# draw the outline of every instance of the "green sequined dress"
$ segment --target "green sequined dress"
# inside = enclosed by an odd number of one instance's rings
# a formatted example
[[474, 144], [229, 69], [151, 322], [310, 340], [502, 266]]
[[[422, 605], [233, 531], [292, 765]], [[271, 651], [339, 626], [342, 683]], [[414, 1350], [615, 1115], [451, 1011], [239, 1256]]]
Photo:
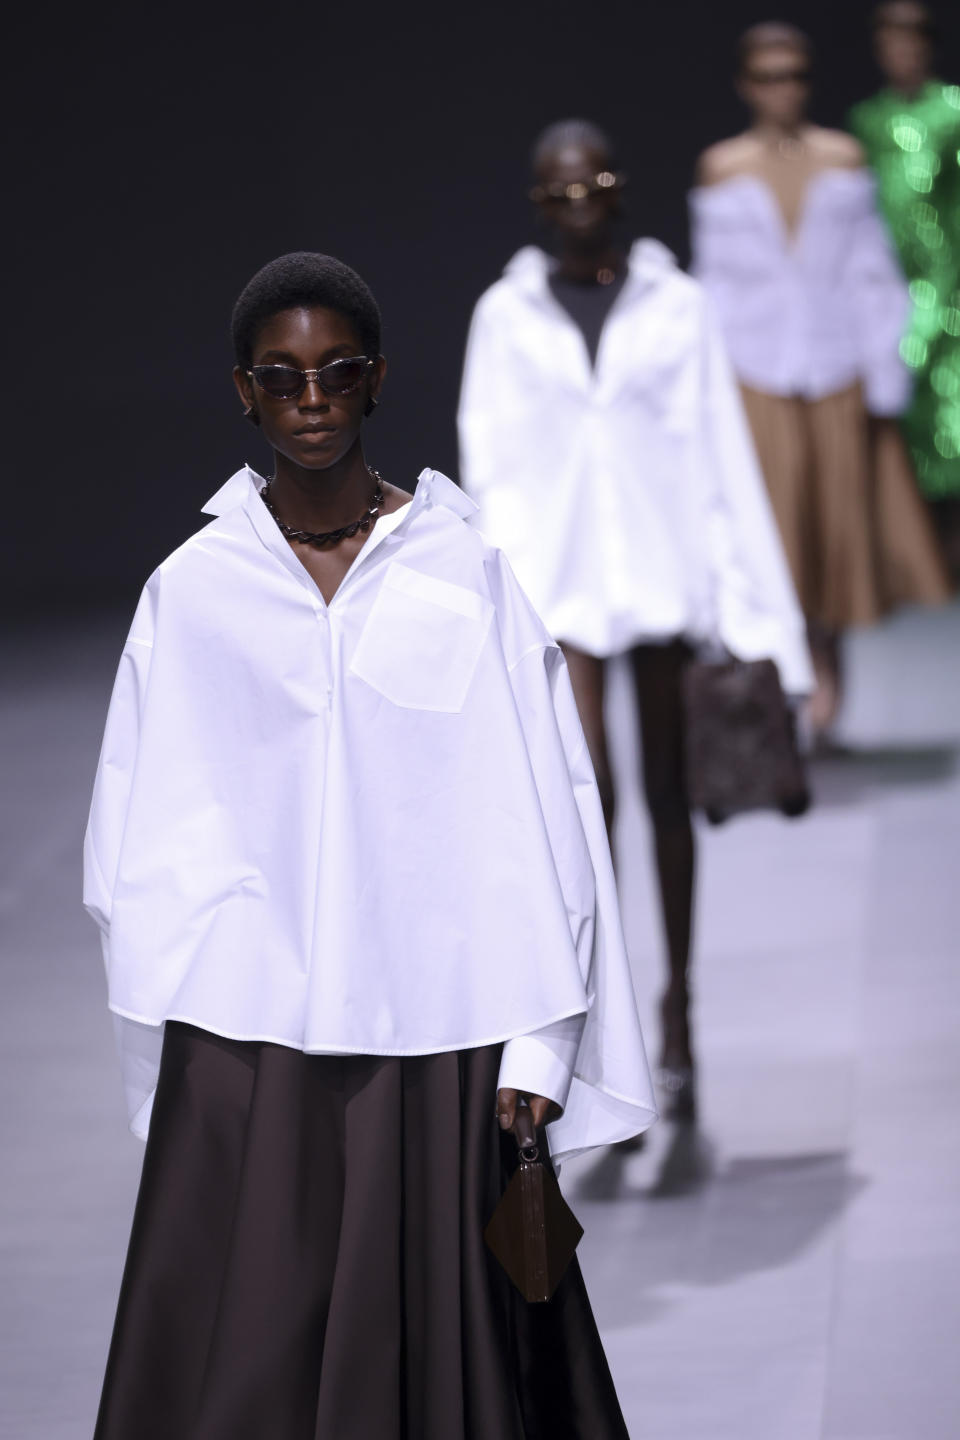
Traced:
[[902, 422], [922, 490], [931, 499], [960, 495], [960, 149], [960, 87], [930, 81], [913, 98], [889, 89], [856, 106], [850, 114], [850, 128], [861, 142], [878, 177], [879, 198], [909, 283], [914, 306], [910, 329], [902, 341], [901, 354], [916, 378], [914, 399]]

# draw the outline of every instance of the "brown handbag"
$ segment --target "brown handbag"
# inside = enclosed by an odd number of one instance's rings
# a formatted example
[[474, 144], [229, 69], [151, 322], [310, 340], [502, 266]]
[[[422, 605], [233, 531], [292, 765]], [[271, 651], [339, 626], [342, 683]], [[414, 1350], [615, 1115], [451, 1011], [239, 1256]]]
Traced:
[[513, 1283], [528, 1302], [544, 1302], [551, 1298], [574, 1255], [584, 1231], [564, 1199], [553, 1171], [540, 1161], [532, 1117], [528, 1107], [519, 1107], [517, 1113], [515, 1131], [519, 1153], [519, 1163], [484, 1232], [485, 1241]]
[[683, 676], [685, 709], [687, 783], [691, 806], [702, 809], [711, 823], [717, 824], [740, 812], [765, 808], [775, 809], [790, 817], [801, 815], [810, 807], [810, 796], [803, 761], [798, 748], [793, 716], [782, 691], [775, 663], [770, 659], [746, 662], [730, 658], [718, 662], [692, 661]]

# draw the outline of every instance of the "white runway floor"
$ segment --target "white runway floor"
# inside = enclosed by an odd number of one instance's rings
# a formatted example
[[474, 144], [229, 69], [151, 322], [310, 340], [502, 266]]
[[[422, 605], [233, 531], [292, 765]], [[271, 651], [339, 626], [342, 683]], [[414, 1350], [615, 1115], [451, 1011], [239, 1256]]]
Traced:
[[[817, 810], [800, 823], [757, 816], [702, 835], [696, 976], [702, 1119], [696, 1134], [660, 1124], [638, 1156], [610, 1153], [566, 1167], [564, 1185], [587, 1231], [580, 1254], [634, 1440], [949, 1440], [960, 1435], [960, 786], [960, 607], [937, 613], [911, 613], [852, 641], [844, 736], [851, 752], [816, 764]], [[125, 1130], [95, 932], [79, 908], [79, 845], [108, 690], [125, 625], [124, 620], [24, 630], [0, 648], [0, 931], [2, 990], [0, 1013], [0, 1437], [4, 1440], [89, 1440], [143, 1151]], [[638, 991], [649, 1010], [660, 982], [659, 946], [642, 811], [632, 797], [621, 806], [620, 875]], [[610, 698], [622, 773], [632, 770], [627, 693], [618, 679]]]

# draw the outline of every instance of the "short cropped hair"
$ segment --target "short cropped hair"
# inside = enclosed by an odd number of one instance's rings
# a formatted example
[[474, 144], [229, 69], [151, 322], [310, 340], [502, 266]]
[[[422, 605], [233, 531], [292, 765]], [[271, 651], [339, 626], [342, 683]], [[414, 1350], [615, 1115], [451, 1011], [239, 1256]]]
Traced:
[[532, 167], [536, 173], [561, 149], [576, 145], [588, 147], [598, 151], [612, 160], [613, 147], [609, 136], [597, 125], [587, 120], [571, 118], [555, 122], [545, 128], [536, 139], [531, 152]]
[[738, 63], [741, 70], [745, 69], [754, 55], [766, 50], [788, 48], [800, 52], [809, 63], [813, 58], [813, 45], [806, 33], [794, 25], [783, 22], [771, 21], [756, 24], [748, 28], [740, 37], [737, 48]]
[[936, 24], [932, 11], [918, 0], [888, 0], [876, 7], [871, 17], [871, 24], [874, 32], [885, 29], [895, 29], [911, 31], [930, 39], [934, 38], [936, 33]]
[[346, 317], [356, 325], [365, 354], [373, 358], [379, 353], [381, 342], [381, 318], [378, 305], [368, 286], [354, 270], [334, 257], [314, 252], [291, 252], [270, 262], [258, 271], [245, 286], [233, 309], [231, 330], [237, 364], [243, 369], [250, 368], [257, 336], [263, 325], [277, 313], [294, 308], [328, 308]]

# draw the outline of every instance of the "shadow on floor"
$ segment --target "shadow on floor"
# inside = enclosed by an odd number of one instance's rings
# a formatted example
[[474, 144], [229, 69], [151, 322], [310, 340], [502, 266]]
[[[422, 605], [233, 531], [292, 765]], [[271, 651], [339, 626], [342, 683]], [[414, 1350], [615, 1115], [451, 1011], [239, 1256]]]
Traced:
[[574, 1193], [586, 1200], [601, 1202], [620, 1200], [627, 1194], [643, 1193], [648, 1199], [682, 1195], [697, 1191], [709, 1182], [715, 1167], [713, 1146], [708, 1138], [696, 1125], [678, 1124], [669, 1127], [672, 1132], [668, 1148], [658, 1159], [653, 1182], [639, 1187], [628, 1178], [635, 1169], [634, 1158], [645, 1152], [649, 1141], [644, 1135], [642, 1148], [631, 1141], [628, 1145], [607, 1147], [590, 1170], [579, 1178]]
[[578, 1181], [570, 1197], [584, 1224], [606, 1225], [613, 1200], [621, 1217], [624, 1203], [634, 1197], [638, 1203], [632, 1222], [617, 1235], [618, 1251], [626, 1266], [630, 1252], [637, 1249], [633, 1273], [642, 1274], [645, 1293], [672, 1284], [721, 1285], [755, 1272], [780, 1268], [808, 1249], [866, 1187], [865, 1177], [851, 1173], [846, 1151], [777, 1156], [719, 1158], [707, 1134], [692, 1125], [672, 1125], [666, 1142], [653, 1155], [609, 1148]]
[[960, 761], [960, 745], [954, 740], [934, 744], [897, 747], [855, 748], [837, 747], [814, 757], [809, 766], [815, 805], [846, 807], [890, 788], [941, 786], [956, 775]]

